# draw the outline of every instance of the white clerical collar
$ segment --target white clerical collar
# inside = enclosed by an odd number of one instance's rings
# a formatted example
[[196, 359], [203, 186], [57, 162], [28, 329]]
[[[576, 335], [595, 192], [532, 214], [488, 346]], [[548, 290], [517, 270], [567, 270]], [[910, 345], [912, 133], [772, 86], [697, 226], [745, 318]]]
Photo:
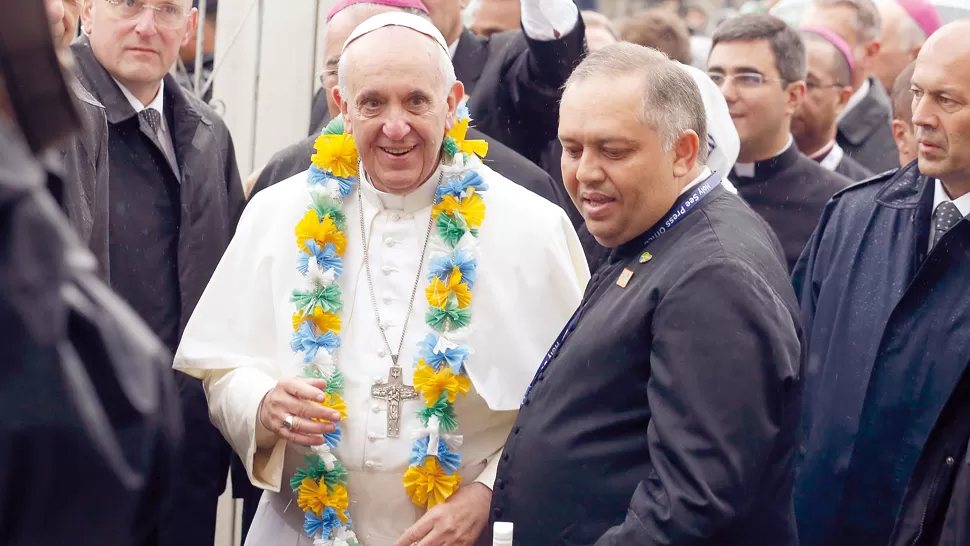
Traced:
[[933, 209], [931, 210], [935, 211], [939, 204], [945, 201], [951, 201], [956, 207], [961, 215], [966, 217], [970, 216], [970, 192], [954, 200], [950, 198], [939, 179], [935, 180], [935, 182]]
[[148, 105], [144, 105], [137, 97], [116, 79], [112, 77], [134, 110], [136, 114], [148, 108], [156, 109], [159, 113], [164, 113], [164, 80], [161, 80], [158, 91], [154, 99]]
[[[756, 164], [759, 162], [745, 163], [739, 163], [741, 162], [735, 164], [734, 171], [737, 176], [748, 178], [754, 178], [756, 171]], [[793, 144], [793, 138], [790, 134], [785, 146], [775, 154], [761, 161], [765, 161], [781, 155], [787, 151]]]
[[844, 157], [844, 150], [833, 140], [829, 150], [824, 157], [817, 155], [813, 159], [817, 161], [822, 167], [829, 171], [835, 171], [840, 164]]
[[440, 165], [426, 182], [408, 194], [399, 195], [381, 191], [375, 188], [365, 172], [361, 168], [360, 185], [363, 195], [371, 205], [384, 210], [395, 210], [402, 211], [406, 214], [412, 214], [433, 204], [439, 178]]
[[691, 183], [684, 187], [680, 194], [681, 196], [711, 176], [714, 173], [705, 165], [700, 175], [694, 179]]
[[460, 40], [456, 40], [448, 46], [449, 53], [451, 58], [453, 59], [456, 53], [459, 41]]
[[841, 121], [852, 109], [860, 104], [870, 92], [871, 84], [868, 78], [866, 78], [858, 90], [855, 91], [846, 104], [844, 108], [837, 117], [837, 121]]

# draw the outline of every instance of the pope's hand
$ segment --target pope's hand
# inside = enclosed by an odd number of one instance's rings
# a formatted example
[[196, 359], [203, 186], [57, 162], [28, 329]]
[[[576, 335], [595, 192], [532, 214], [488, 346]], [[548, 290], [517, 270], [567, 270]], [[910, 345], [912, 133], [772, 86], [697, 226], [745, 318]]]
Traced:
[[[265, 395], [260, 405], [258, 417], [262, 426], [285, 440], [302, 445], [320, 445], [324, 443], [323, 434], [333, 432], [336, 428], [333, 422], [341, 420], [339, 412], [322, 406], [316, 402], [324, 402], [325, 396], [323, 391], [326, 387], [326, 381], [317, 379], [295, 378], [280, 380], [277, 385]], [[292, 416], [292, 426], [289, 430], [283, 425], [288, 416]], [[313, 419], [328, 421], [321, 422]]]
[[438, 505], [431, 509], [398, 539], [393, 546], [411, 546], [415, 544], [422, 546], [470, 546], [475, 543], [487, 525], [492, 492], [487, 486], [477, 482], [457, 489], [459, 490], [443, 504]]

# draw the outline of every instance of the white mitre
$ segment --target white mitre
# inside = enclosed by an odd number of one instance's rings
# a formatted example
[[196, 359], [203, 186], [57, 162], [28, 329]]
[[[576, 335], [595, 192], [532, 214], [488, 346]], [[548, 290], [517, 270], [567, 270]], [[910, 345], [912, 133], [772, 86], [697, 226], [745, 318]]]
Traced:
[[392, 11], [376, 15], [369, 18], [356, 27], [344, 44], [342, 50], [342, 54], [352, 42], [364, 35], [384, 27], [393, 26], [405, 27], [432, 38], [447, 54], [449, 50], [446, 40], [432, 22], [419, 16], [404, 12]]

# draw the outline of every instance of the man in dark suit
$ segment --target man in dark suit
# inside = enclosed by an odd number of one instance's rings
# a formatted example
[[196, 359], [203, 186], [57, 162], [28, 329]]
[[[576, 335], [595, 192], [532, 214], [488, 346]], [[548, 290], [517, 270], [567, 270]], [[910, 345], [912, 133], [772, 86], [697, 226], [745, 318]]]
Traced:
[[[172, 353], [177, 348], [181, 333], [230, 239], [244, 203], [231, 137], [223, 121], [206, 104], [186, 93], [168, 73], [182, 45], [194, 36], [197, 15], [189, 0], [176, 0], [174, 9], [146, 9], [146, 4], [96, 0], [85, 4], [81, 15], [88, 37], [79, 38], [72, 46], [81, 83], [106, 107], [109, 134], [110, 242], [111, 275], [114, 289], [136, 310]], [[210, 423], [201, 385], [180, 375], [180, 395], [186, 431], [181, 468], [173, 490], [167, 495], [158, 542], [182, 546], [213, 544], [217, 498], [224, 489], [232, 450]]]
[[891, 103], [887, 93], [877, 78], [869, 76], [874, 60], [881, 46], [880, 38], [881, 28], [879, 13], [872, 0], [815, 0], [804, 16], [802, 24], [831, 29], [847, 43], [855, 56], [854, 61], [856, 68], [853, 78], [853, 93], [839, 118], [837, 141], [849, 156], [874, 173], [881, 173], [899, 166], [891, 128]]
[[[571, 72], [585, 54], [584, 25], [576, 6], [571, 0], [549, 0], [539, 8], [540, 0], [521, 0], [521, 17], [523, 29], [495, 34], [487, 38], [477, 36], [463, 25], [462, 12], [469, 0], [429, 0], [425, 3], [435, 25], [447, 40], [458, 80], [464, 83], [470, 114], [476, 129], [496, 139], [533, 162], [541, 165], [542, 156], [556, 136], [561, 88]], [[315, 97], [310, 132], [316, 135], [324, 125], [321, 102], [326, 100], [326, 93], [321, 90]], [[336, 69], [336, 59], [326, 58], [326, 71]], [[340, 2], [333, 10], [340, 10]]]
[[[468, 138], [484, 140], [490, 144], [484, 163], [509, 179], [565, 209], [572, 205], [562, 186], [554, 182], [550, 176], [536, 165], [501, 143], [471, 127], [468, 132]], [[347, 0], [335, 6], [328, 16], [327, 36], [324, 54], [325, 59], [338, 59], [344, 42], [358, 25], [368, 18], [383, 12], [399, 10], [428, 17], [420, 1], [383, 0], [363, 1]], [[250, 198], [259, 191], [309, 168], [317, 133], [286, 148], [275, 154], [261, 171], [249, 194]], [[323, 80], [323, 90], [328, 96], [326, 122], [341, 112], [330, 94], [337, 83], [336, 63], [327, 62], [332, 67]]]
[[516, 544], [623, 546], [678, 544], [702, 546], [796, 545], [797, 541], [791, 495], [800, 402], [801, 350], [796, 301], [784, 266], [774, 250], [765, 224], [703, 164], [707, 154], [705, 112], [698, 88], [689, 75], [654, 49], [620, 42], [590, 55], [569, 79], [563, 99], [559, 134], [564, 147], [564, 183], [600, 244], [613, 248], [608, 262], [593, 275], [580, 306], [541, 365], [526, 395], [498, 468], [492, 500], [492, 521], [513, 521]]

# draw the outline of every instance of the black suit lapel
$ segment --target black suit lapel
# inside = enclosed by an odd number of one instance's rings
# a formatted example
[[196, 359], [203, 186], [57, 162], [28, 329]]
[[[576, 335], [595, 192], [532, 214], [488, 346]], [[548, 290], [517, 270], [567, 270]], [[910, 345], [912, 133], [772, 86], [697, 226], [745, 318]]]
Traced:
[[488, 40], [475, 35], [469, 29], [465, 28], [460, 36], [453, 59], [453, 65], [455, 69], [457, 79], [463, 83], [466, 95], [472, 96], [474, 92], [488, 58]]

